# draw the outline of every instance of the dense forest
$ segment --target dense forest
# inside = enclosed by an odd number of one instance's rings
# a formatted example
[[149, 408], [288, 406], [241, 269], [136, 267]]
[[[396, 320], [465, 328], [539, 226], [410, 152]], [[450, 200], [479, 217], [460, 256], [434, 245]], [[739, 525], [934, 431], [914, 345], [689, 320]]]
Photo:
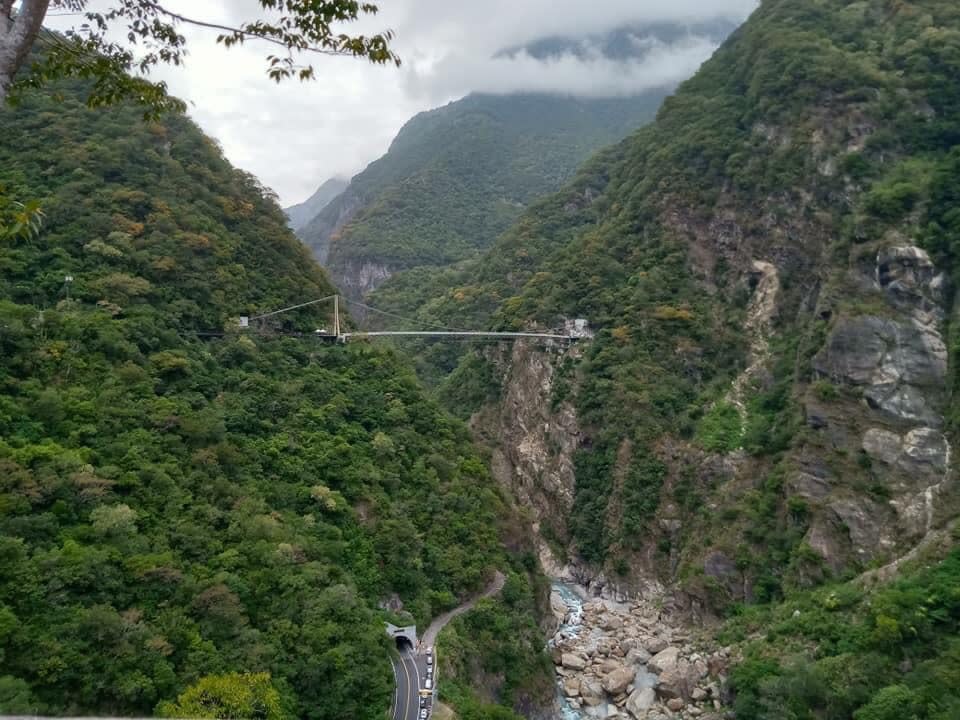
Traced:
[[784, 718], [838, 720], [901, 720], [906, 719], [951, 720], [960, 714], [960, 553], [957, 534], [947, 538], [939, 552], [949, 553], [941, 563], [915, 565], [899, 580], [873, 588], [861, 582], [834, 586], [794, 596], [782, 604], [746, 608], [728, 623], [720, 639], [745, 644], [745, 660], [732, 672], [731, 685], [736, 694], [735, 707], [738, 717], [777, 720]]
[[[182, 115], [145, 123], [136, 107], [87, 110], [78, 85], [66, 84], [50, 95], [31, 94], [0, 113], [0, 173], [6, 221], [40, 206], [44, 221], [35, 234], [23, 226], [0, 240], [0, 713], [295, 717], [356, 719], [383, 717], [394, 691], [384, 619], [425, 621], [483, 587], [496, 568], [507, 574], [511, 593], [488, 610], [505, 631], [502, 642], [478, 643], [475, 652], [530, 670], [499, 699], [508, 706], [543, 688], [547, 675], [536, 617], [541, 590], [522, 530], [462, 427], [425, 396], [408, 365], [388, 349], [320, 345], [311, 331], [330, 322], [323, 304], [282, 316], [252, 332], [240, 332], [236, 318], [330, 295], [334, 288], [289, 230], [275, 199], [254, 178], [229, 166], [216, 145]], [[476, 717], [511, 715], [476, 701], [466, 676], [463, 689]]]

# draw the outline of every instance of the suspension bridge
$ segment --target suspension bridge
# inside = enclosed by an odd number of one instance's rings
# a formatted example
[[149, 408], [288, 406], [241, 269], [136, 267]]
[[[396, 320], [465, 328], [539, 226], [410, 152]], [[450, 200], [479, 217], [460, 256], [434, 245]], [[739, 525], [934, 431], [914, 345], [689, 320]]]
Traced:
[[[251, 316], [240, 316], [239, 321], [241, 329], [252, 329], [263, 328], [269, 319], [307, 307], [328, 303], [332, 305], [332, 328], [319, 328], [313, 332], [316, 338], [344, 343], [357, 339], [378, 338], [433, 338], [443, 340], [461, 340], [480, 339], [503, 340], [526, 339], [573, 342], [593, 336], [585, 319], [567, 320], [562, 331], [548, 332], [471, 330], [447, 327], [433, 322], [405, 317], [336, 295], [326, 297]], [[341, 304], [354, 306], [367, 312], [386, 317], [406, 324], [409, 329], [393, 330], [364, 330], [345, 328], [341, 316]]]

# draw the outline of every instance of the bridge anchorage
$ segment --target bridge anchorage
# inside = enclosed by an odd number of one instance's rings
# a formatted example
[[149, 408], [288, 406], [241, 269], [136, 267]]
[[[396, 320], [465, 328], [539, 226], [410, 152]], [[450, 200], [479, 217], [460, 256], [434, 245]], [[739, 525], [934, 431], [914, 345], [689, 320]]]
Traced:
[[[468, 339], [499, 339], [503, 340], [534, 339], [550, 341], [569, 342], [592, 338], [593, 334], [586, 319], [566, 320], [562, 331], [546, 332], [523, 331], [517, 332], [464, 330], [440, 326], [433, 323], [403, 317], [371, 307], [359, 302], [345, 299], [338, 295], [327, 297], [276, 310], [252, 317], [244, 316], [239, 317], [239, 325], [241, 329], [251, 328], [251, 323], [261, 323], [268, 318], [317, 304], [333, 302], [332, 331], [322, 327], [314, 331], [314, 336], [319, 339], [343, 344], [356, 339], [393, 338], [404, 338], [419, 337], [445, 340]], [[422, 330], [379, 330], [369, 331], [355, 330], [343, 331], [340, 314], [341, 298], [347, 303], [381, 315], [413, 325], [429, 325], [432, 329]]]

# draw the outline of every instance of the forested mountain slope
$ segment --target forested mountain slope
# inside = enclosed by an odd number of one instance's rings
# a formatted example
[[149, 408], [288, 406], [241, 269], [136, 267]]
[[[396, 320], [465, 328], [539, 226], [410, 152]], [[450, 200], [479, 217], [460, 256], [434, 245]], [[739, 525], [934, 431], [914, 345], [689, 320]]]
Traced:
[[[429, 320], [515, 327], [556, 327], [566, 318], [589, 317], [598, 336], [553, 371], [523, 354], [474, 353], [465, 358], [449, 389], [459, 407], [473, 401], [475, 423], [504, 457], [503, 479], [535, 503], [542, 532], [560, 564], [569, 561], [598, 583], [632, 589], [662, 582], [680, 590], [689, 608], [703, 614], [787, 599], [784, 611], [745, 625], [762, 646], [740, 676], [743, 718], [850, 718], [866, 719], [955, 717], [958, 619], [956, 557], [938, 564], [956, 543], [949, 531], [957, 514], [955, 304], [960, 234], [960, 6], [949, 0], [768, 0], [666, 104], [654, 123], [589, 162], [570, 186], [533, 207], [451, 290], [428, 305]], [[898, 585], [867, 593], [861, 583], [807, 596], [806, 590], [894, 562], [922, 543], [925, 552], [872, 578], [906, 573]], [[516, 398], [533, 396], [548, 386], [541, 415], [523, 411]]]
[[529, 202], [561, 186], [593, 151], [618, 139], [653, 116], [666, 91], [654, 91], [637, 98], [596, 101], [537, 95], [496, 96], [476, 94], [413, 118], [402, 129], [386, 154], [352, 179], [349, 187], [298, 233], [346, 292], [358, 298], [397, 271], [413, 267], [445, 265], [472, 256], [512, 224]]
[[[664, 86], [626, 97], [602, 99], [526, 93], [504, 95], [472, 94], [447, 106], [417, 115], [404, 126], [386, 154], [352, 179], [350, 187], [298, 233], [348, 296], [361, 297], [398, 271], [423, 266], [444, 266], [475, 256], [512, 224], [532, 201], [561, 187], [594, 151], [618, 140], [652, 118], [669, 89]], [[681, 43], [688, 37], [704, 38], [719, 43], [734, 27], [728, 20], [717, 20], [690, 26], [675, 24], [626, 28], [601, 38], [550, 38], [504, 54], [524, 51], [539, 59], [580, 50], [587, 41], [599, 52], [619, 60], [639, 56], [662, 44]]]
[[[425, 398], [409, 368], [394, 355], [368, 346], [326, 347], [299, 337], [240, 334], [234, 318], [329, 295], [335, 290], [285, 224], [283, 213], [252, 177], [231, 167], [213, 142], [181, 115], [145, 124], [138, 108], [85, 109], [76, 86], [58, 88], [63, 100], [29, 95], [19, 107], [0, 109], [0, 180], [7, 195], [40, 200], [47, 216], [39, 237], [0, 240], [0, 713], [148, 715], [158, 711], [180, 717], [197, 711], [175, 701], [191, 685], [195, 701], [210, 689], [237, 700], [244, 684], [267, 697], [258, 717], [383, 718], [394, 691], [381, 606], [402, 607], [421, 623], [483, 587], [496, 568], [509, 574], [503, 602], [492, 605], [503, 636], [474, 639], [477, 661], [508, 656], [513, 683], [499, 698], [509, 706], [543, 685], [542, 642], [535, 620], [533, 580], [520, 562], [526, 542], [462, 427]], [[327, 321], [322, 309], [286, 314], [271, 330], [310, 331]]]

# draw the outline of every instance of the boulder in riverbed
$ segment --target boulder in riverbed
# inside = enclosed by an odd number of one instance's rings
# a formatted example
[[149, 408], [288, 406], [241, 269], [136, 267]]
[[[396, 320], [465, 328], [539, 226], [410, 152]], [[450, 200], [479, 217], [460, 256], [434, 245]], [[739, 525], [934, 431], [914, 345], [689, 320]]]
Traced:
[[675, 668], [679, 660], [680, 650], [675, 647], [666, 647], [654, 655], [648, 662], [648, 666], [651, 671], [659, 674]]
[[642, 688], [631, 693], [626, 702], [625, 707], [636, 720], [645, 720], [656, 699], [655, 693], [652, 688]]
[[632, 669], [624, 666], [620, 666], [605, 675], [602, 681], [603, 688], [611, 695], [615, 696], [624, 692], [634, 679], [636, 672]]
[[684, 700], [688, 700], [697, 684], [699, 677], [697, 670], [694, 665], [686, 661], [682, 661], [661, 673], [659, 677], [659, 682], [656, 688], [656, 694], [661, 698], [667, 700], [678, 698]]
[[601, 684], [596, 678], [588, 677], [582, 677], [580, 683], [580, 694], [584, 704], [591, 706], [596, 706], [605, 701], [605, 693]]
[[562, 623], [566, 618], [568, 611], [567, 606], [562, 597], [558, 592], [555, 591], [550, 594], [550, 601], [551, 611], [558, 624]]
[[574, 670], [584, 670], [587, 664], [586, 660], [582, 655], [575, 653], [563, 653], [561, 657], [561, 666]]
[[669, 642], [666, 638], [660, 637], [652, 638], [645, 643], [645, 648], [651, 655], [655, 655], [667, 648], [669, 646]]
[[580, 695], [580, 679], [574, 676], [572, 677], [568, 677], [563, 680], [563, 692], [568, 697], [575, 697]]

